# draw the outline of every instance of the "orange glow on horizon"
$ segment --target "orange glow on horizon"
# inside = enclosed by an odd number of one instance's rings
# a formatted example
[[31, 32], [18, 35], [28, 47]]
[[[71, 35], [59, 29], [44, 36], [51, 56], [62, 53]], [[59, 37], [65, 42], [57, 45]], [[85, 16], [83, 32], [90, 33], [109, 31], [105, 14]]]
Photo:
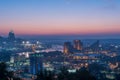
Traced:
[[[49, 24], [51, 23], [47, 24], [40, 24], [38, 23], [34, 24], [36, 23], [26, 24], [28, 23], [24, 24], [16, 23], [6, 24], [2, 25], [1, 31], [2, 31], [4, 32], [0, 32], [1, 35], [1, 33], [4, 34], [8, 34], [8, 33], [11, 29], [15, 31], [14, 32], [18, 35], [65, 35], [63, 34], [68, 35], [82, 35], [97, 34], [106, 34], [119, 33], [120, 31], [120, 26], [117, 22], [117, 24], [109, 23], [110, 24], [106, 23], [107, 24], [101, 23], [101, 25], [99, 21], [99, 23], [91, 23], [87, 24], [83, 23], [79, 23], [75, 22], [77, 23], [58, 23], [52, 24], [54, 23]], [[14, 27], [11, 27], [12, 26]]]
[[[120, 28], [119, 27], [113, 28], [115, 27], [108, 28], [110, 29], [106, 28], [92, 27], [93, 28], [89, 27], [83, 27], [85, 28], [81, 27], [73, 27], [75, 26], [68, 27], [62, 28], [64, 27], [53, 27], [55, 28], [47, 27], [48, 28], [44, 27], [40, 27], [36, 28], [31, 26], [32, 27], [28, 26], [30, 27], [20, 27], [13, 29], [16, 34], [19, 35], [65, 35], [63, 34], [68, 35], [76, 35], [74, 34], [79, 35], [79, 34], [82, 35], [97, 34], [104, 34], [115, 33], [119, 33], [120, 32]], [[8, 30], [3, 29], [4, 33], [2, 34], [8, 34], [8, 32], [12, 29], [6, 29]]]

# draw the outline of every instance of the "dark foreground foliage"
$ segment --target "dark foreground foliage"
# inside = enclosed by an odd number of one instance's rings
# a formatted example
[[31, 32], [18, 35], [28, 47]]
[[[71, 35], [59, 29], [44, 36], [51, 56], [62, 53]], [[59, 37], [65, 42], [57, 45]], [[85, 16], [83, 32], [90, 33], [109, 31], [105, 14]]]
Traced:
[[85, 69], [78, 70], [77, 72], [73, 73], [69, 73], [66, 68], [62, 68], [60, 73], [56, 74], [55, 73], [55, 72], [46, 71], [46, 70], [37, 74], [37, 79], [35, 80], [96, 80], [94, 76], [93, 76]]
[[1, 62], [0, 65], [0, 80], [22, 80], [20, 78], [14, 77], [14, 72], [10, 71], [7, 70], [7, 65], [3, 62]]

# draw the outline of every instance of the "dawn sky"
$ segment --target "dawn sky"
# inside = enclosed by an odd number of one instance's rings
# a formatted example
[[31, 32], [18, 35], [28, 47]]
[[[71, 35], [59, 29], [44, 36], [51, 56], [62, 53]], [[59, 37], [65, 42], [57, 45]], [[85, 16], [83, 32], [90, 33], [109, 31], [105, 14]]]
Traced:
[[120, 34], [120, 0], [0, 0], [0, 35], [6, 35], [11, 29], [15, 31], [16, 34], [23, 35], [68, 35], [89, 35], [102, 34], [100, 35], [109, 34]]

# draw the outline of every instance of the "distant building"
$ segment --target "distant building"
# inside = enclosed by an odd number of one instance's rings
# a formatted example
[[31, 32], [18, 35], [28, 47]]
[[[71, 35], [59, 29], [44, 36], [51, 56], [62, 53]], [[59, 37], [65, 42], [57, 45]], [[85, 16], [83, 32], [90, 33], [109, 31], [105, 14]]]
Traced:
[[8, 35], [8, 40], [12, 40], [10, 41], [15, 40], [15, 35], [13, 31], [10, 31]]
[[65, 42], [64, 45], [64, 51], [63, 49], [64, 54], [68, 54], [72, 53], [73, 49], [73, 45], [72, 47], [71, 42]]
[[41, 69], [42, 71], [43, 66], [42, 68], [43, 64], [42, 60], [43, 56], [43, 55], [39, 53], [34, 53], [36, 54], [30, 54], [29, 58], [30, 56], [30, 72], [31, 74], [35, 74], [39, 72]]
[[100, 54], [88, 54], [80, 53], [76, 53], [74, 54], [73, 55], [73, 59], [76, 60], [83, 62], [91, 63], [94, 62], [99, 62], [99, 60], [101, 56]]
[[73, 55], [73, 59], [80, 60], [78, 59], [85, 60], [89, 59], [89, 58], [86, 54], [82, 53], [76, 53], [74, 54]]
[[83, 42], [82, 44], [81, 40], [74, 40], [74, 48], [78, 50], [82, 50], [83, 48]]

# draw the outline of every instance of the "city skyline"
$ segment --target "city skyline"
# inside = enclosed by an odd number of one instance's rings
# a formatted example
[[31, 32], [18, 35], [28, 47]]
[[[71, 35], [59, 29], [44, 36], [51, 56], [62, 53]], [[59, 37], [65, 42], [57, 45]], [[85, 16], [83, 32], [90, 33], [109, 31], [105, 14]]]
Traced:
[[120, 18], [120, 1], [118, 0], [73, 0], [34, 0], [36, 1], [31, 0], [27, 1], [29, 0], [1, 0], [0, 3], [0, 35], [7, 35], [10, 30], [12, 29], [15, 31], [16, 35], [73, 35], [92, 36], [108, 36], [109, 34], [109, 37], [119, 37], [120, 35], [120, 22], [119, 24]]

